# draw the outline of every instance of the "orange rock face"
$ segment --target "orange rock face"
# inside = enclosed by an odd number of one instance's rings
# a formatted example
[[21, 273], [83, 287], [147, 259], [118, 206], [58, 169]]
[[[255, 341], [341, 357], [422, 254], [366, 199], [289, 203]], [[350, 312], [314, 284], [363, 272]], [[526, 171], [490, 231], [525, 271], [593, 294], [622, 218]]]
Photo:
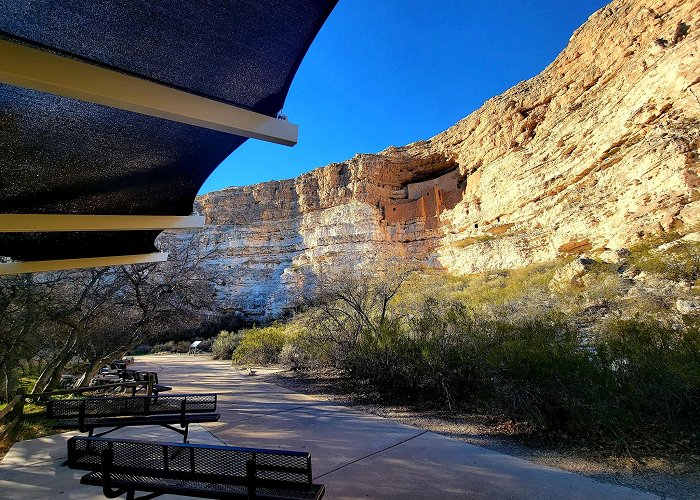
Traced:
[[597, 12], [574, 33], [566, 49], [542, 73], [493, 98], [450, 129], [430, 139], [320, 168], [291, 180], [228, 189], [201, 196], [198, 209], [207, 216], [216, 257], [208, 272], [226, 277], [219, 299], [223, 308], [264, 316], [277, 315], [302, 295], [312, 293], [315, 277], [330, 267], [367, 265], [392, 259], [403, 264], [439, 267], [455, 274], [473, 273], [549, 260], [564, 252], [624, 247], [649, 234], [665, 231], [692, 232], [700, 221], [700, 0], [617, 0]]

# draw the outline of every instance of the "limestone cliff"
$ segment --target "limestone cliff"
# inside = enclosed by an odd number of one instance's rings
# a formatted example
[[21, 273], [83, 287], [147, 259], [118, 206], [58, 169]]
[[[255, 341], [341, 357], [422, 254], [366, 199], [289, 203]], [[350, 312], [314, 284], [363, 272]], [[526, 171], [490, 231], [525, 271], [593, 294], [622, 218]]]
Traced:
[[328, 267], [353, 266], [394, 258], [407, 265], [426, 265], [461, 274], [516, 267], [570, 253], [622, 248], [646, 235], [664, 231], [691, 232], [700, 222], [700, 0], [617, 0], [597, 12], [574, 33], [566, 49], [539, 75], [486, 102], [482, 107], [433, 139], [322, 167], [295, 179], [213, 192], [198, 199], [198, 210], [208, 217], [210, 249], [216, 254], [207, 271], [218, 278], [221, 307], [256, 316], [276, 315], [312, 286], [315, 274]]

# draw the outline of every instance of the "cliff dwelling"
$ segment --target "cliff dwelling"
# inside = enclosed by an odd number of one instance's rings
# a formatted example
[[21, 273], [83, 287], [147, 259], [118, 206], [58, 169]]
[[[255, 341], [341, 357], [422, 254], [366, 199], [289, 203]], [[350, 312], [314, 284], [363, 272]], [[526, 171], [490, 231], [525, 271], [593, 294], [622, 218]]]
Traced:
[[406, 197], [402, 199], [394, 199], [384, 202], [381, 206], [384, 221], [388, 223], [403, 223], [416, 219], [424, 219], [426, 229], [433, 229], [440, 226], [440, 214], [446, 209], [452, 209], [461, 201], [463, 194], [463, 188], [459, 186], [462, 180], [458, 168], [456, 168], [436, 178], [414, 183], [407, 184], [403, 190]]

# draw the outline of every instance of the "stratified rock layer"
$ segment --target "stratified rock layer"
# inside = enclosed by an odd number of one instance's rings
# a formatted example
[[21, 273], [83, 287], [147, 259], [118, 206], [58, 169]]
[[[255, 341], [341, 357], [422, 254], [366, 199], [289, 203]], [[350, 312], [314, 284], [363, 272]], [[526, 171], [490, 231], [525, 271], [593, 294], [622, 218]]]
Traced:
[[649, 234], [666, 231], [691, 232], [700, 222], [700, 2], [695, 0], [643, 1], [619, 0], [596, 12], [572, 37], [566, 49], [541, 74], [486, 102], [481, 108], [432, 139], [323, 167], [294, 179], [214, 192], [200, 197], [198, 209], [207, 216], [213, 258], [206, 271], [218, 280], [220, 307], [253, 316], [276, 316], [312, 289], [316, 275], [328, 268], [351, 267], [395, 259], [405, 266], [421, 265], [443, 268], [456, 275], [520, 266], [552, 259], [561, 254], [622, 248]]

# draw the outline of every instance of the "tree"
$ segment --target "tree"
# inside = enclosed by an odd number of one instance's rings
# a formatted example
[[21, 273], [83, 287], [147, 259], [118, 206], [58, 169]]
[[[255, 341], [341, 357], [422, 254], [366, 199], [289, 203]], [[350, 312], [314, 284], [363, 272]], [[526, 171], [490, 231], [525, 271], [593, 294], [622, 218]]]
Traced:
[[0, 399], [9, 400], [14, 393], [18, 383], [18, 370], [21, 360], [34, 356], [40, 348], [42, 336], [40, 330], [43, 318], [39, 310], [32, 306], [38, 301], [35, 296], [38, 290], [30, 276], [4, 276], [0, 281]]
[[38, 306], [42, 308], [45, 317], [55, 324], [54, 333], [47, 339], [52, 355], [31, 391], [34, 393], [43, 392], [56, 388], [67, 364], [76, 354], [91, 332], [95, 331], [108, 320], [105, 312], [120, 289], [120, 285], [111, 268], [92, 269], [49, 274], [43, 283], [43, 299]]
[[162, 245], [170, 254], [170, 261], [162, 263], [11, 276], [0, 278], [0, 396], [4, 397], [16, 387], [20, 362], [39, 358], [45, 361], [31, 392], [43, 392], [55, 388], [69, 363], [73, 360], [85, 361], [86, 367], [78, 384], [86, 386], [105, 363], [122, 356], [128, 351], [151, 336], [168, 331], [194, 327], [208, 318], [214, 292], [211, 281], [202, 267], [217, 250], [216, 245], [211, 245], [208, 232], [195, 232], [166, 238]]
[[363, 337], [379, 337], [398, 318], [392, 314], [390, 306], [398, 291], [412, 271], [407, 270], [390, 269], [321, 274], [318, 281], [318, 291], [314, 301], [314, 306], [306, 316], [306, 324], [318, 334], [320, 340], [329, 342], [336, 347], [336, 359], [342, 362]]
[[114, 270], [117, 290], [110, 305], [111, 317], [119, 319], [99, 329], [93, 329], [81, 356], [87, 360], [87, 367], [79, 381], [80, 385], [87, 386], [103, 365], [115, 358], [120, 358], [127, 352], [155, 335], [173, 330], [193, 328], [205, 320], [211, 311], [211, 304], [214, 293], [212, 281], [202, 266], [216, 253], [216, 247], [209, 244], [208, 232], [181, 233], [162, 242], [161, 246], [170, 253], [167, 262], [141, 265], [122, 266]]

